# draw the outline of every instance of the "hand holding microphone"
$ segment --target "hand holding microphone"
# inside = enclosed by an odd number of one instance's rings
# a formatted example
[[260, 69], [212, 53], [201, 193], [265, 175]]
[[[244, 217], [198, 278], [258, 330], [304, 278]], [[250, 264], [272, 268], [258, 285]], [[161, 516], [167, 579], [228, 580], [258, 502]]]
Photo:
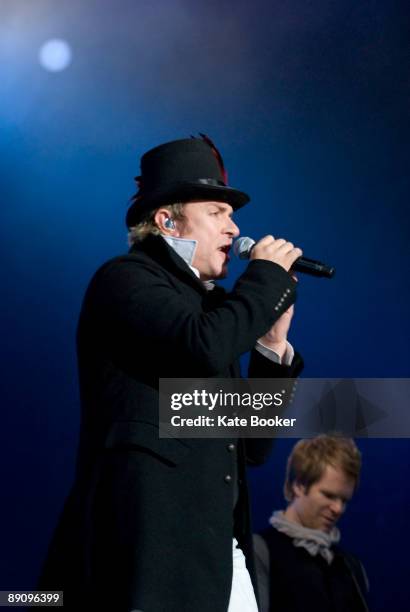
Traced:
[[296, 248], [292, 243], [282, 239], [276, 239], [271, 235], [267, 235], [252, 246], [249, 257], [251, 260], [258, 259], [264, 259], [270, 261], [279, 265], [287, 271], [289, 271], [296, 259], [302, 256], [302, 251], [300, 248]]
[[334, 275], [335, 269], [318, 261], [302, 257], [302, 250], [296, 247], [290, 242], [283, 239], [276, 239], [271, 235], [267, 235], [256, 243], [252, 238], [246, 237], [237, 239], [234, 244], [234, 253], [241, 259], [263, 259], [274, 262], [281, 266], [287, 271], [291, 270], [309, 274], [314, 276], [331, 278]]

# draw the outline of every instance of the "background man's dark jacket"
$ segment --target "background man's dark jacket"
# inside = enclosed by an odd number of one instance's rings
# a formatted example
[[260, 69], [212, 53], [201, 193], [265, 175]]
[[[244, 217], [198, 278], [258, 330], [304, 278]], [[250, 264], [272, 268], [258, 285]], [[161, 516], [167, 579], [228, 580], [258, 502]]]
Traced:
[[[110, 261], [95, 274], [86, 293], [78, 329], [78, 350], [82, 411], [82, 421], [76, 481], [50, 549], [40, 586], [64, 589], [66, 609], [78, 609], [85, 604], [91, 610], [162, 612], [227, 612], [232, 576], [233, 494], [236, 483], [239, 497], [235, 512], [235, 534], [245, 552], [249, 552], [250, 532], [245, 463], [258, 464], [266, 459], [270, 444], [263, 440], [194, 439], [160, 439], [158, 435], [158, 377], [239, 377], [239, 356], [250, 349], [295, 299], [295, 281], [280, 267], [268, 261], [252, 261], [229, 295], [218, 287], [209, 293], [181, 258], [159, 237], [150, 236], [126, 255]], [[249, 375], [262, 377], [298, 375], [301, 363], [297, 356], [291, 367], [276, 365], [252, 350]]]
[[330, 566], [321, 555], [312, 556], [304, 547], [295, 547], [292, 538], [272, 527], [268, 527], [260, 535], [267, 546], [266, 552], [262, 547], [260, 540], [256, 544], [256, 563], [260, 608], [261, 612], [368, 612], [365, 596], [368, 590], [367, 579], [360, 561], [337, 546], [332, 547], [335, 556]]

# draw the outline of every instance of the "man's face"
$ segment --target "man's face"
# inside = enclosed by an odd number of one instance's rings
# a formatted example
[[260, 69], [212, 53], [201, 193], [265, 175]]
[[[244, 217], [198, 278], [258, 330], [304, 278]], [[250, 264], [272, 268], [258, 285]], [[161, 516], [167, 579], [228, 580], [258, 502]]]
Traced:
[[345, 510], [347, 502], [350, 500], [354, 492], [355, 485], [355, 481], [340, 469], [327, 465], [322, 476], [319, 481], [311, 485], [308, 490], [302, 485], [294, 484], [295, 497], [292, 502], [291, 505], [293, 511], [292, 515], [298, 523], [306, 527], [323, 531], [328, 532], [334, 527]]
[[188, 239], [194, 239], [198, 242], [192, 266], [199, 270], [201, 280], [208, 280], [222, 278], [227, 275], [227, 266], [230, 258], [228, 253], [234, 238], [239, 235], [239, 230], [232, 218], [233, 209], [229, 204], [215, 201], [203, 201], [199, 202], [191, 202], [184, 205], [184, 219], [176, 221], [176, 231], [175, 236]]

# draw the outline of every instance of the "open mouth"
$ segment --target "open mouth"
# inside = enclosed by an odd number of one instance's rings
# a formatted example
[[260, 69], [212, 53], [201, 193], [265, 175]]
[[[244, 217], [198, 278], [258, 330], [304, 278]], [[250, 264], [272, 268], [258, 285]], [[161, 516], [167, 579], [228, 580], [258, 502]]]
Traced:
[[228, 261], [230, 260], [229, 253], [231, 246], [232, 245], [226, 245], [218, 248], [218, 249], [224, 256], [227, 262]]

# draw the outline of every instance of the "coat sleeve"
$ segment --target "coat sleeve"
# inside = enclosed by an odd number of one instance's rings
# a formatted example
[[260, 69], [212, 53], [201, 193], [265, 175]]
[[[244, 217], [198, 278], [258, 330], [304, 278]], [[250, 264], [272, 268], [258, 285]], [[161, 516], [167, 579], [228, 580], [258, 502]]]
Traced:
[[296, 283], [286, 271], [276, 264], [262, 260], [252, 260], [223, 303], [207, 312], [203, 312], [199, 299], [197, 308], [172, 285], [167, 275], [160, 266], [156, 267], [132, 261], [125, 260], [111, 264], [100, 272], [94, 284], [93, 294], [98, 310], [101, 328], [114, 329], [113, 333], [121, 336], [121, 343], [148, 343], [165, 358], [173, 359], [177, 355], [183, 372], [184, 363], [188, 365], [191, 372], [198, 372], [198, 376], [205, 377], [220, 375], [242, 354], [252, 349], [257, 338], [262, 336], [296, 299]]

